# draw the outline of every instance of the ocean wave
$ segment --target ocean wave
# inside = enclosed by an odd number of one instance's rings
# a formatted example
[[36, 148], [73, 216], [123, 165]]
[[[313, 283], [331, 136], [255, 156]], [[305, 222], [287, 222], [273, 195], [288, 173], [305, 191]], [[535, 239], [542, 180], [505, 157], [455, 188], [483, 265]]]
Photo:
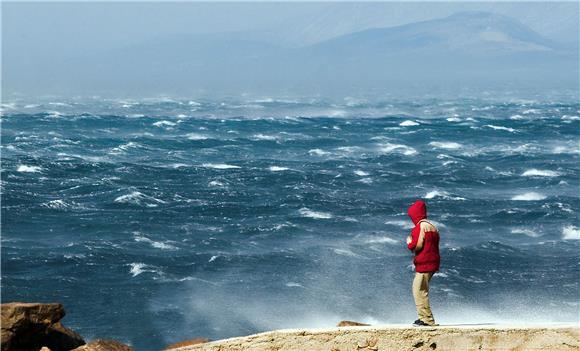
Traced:
[[401, 227], [402, 228], [406, 229], [410, 229], [414, 227], [413, 222], [412, 224], [411, 220], [388, 220], [384, 222], [384, 224]]
[[290, 169], [286, 167], [276, 166], [270, 166], [268, 169], [273, 172], [276, 172], [289, 170]]
[[157, 273], [158, 275], [162, 275], [162, 271], [156, 267], [142, 263], [131, 263], [129, 264], [130, 268], [129, 273], [131, 273], [132, 277], [135, 277], [143, 273], [149, 272], [152, 273]]
[[325, 212], [313, 211], [305, 207], [301, 208], [300, 208], [298, 212], [304, 217], [312, 218], [317, 219], [329, 219], [334, 217], [331, 213]]
[[400, 144], [384, 143], [380, 143], [382, 144], [378, 144], [379, 151], [385, 153], [399, 153], [408, 156], [416, 154], [417, 152], [415, 149], [406, 145]]
[[523, 228], [515, 228], [511, 230], [512, 235], [513, 234], [520, 234], [525, 235], [529, 237], [537, 237], [541, 236], [537, 233], [529, 229]]
[[501, 130], [511, 132], [513, 133], [517, 131], [516, 130], [512, 128], [508, 127], [492, 125], [484, 125], [484, 127], [487, 127], [496, 130]]
[[28, 173], [40, 173], [42, 170], [42, 168], [38, 166], [19, 165], [17, 169], [17, 172]]
[[434, 190], [429, 192], [423, 197], [426, 199], [433, 199], [437, 197], [440, 197], [445, 199], [456, 200], [466, 200], [465, 198], [461, 197], [457, 197], [451, 196], [448, 192], [444, 191]]
[[119, 203], [123, 203], [136, 205], [150, 207], [156, 207], [160, 204], [165, 204], [166, 202], [151, 196], [146, 195], [138, 191], [134, 191], [130, 193], [125, 195], [115, 198], [114, 202]]
[[133, 235], [135, 241], [137, 242], [141, 242], [148, 243], [151, 247], [160, 249], [165, 250], [174, 250], [178, 249], [174, 246], [163, 242], [155, 241], [146, 237], [142, 235], [138, 232], [134, 232]]
[[453, 150], [454, 149], [458, 149], [462, 147], [462, 145], [458, 143], [454, 142], [431, 142], [428, 144], [436, 148]]
[[169, 121], [165, 120], [161, 120], [163, 121], [158, 121], [152, 124], [153, 126], [160, 127], [171, 127], [176, 126], [176, 123], [174, 122]]
[[365, 243], [370, 244], [384, 244], [382, 243], [391, 244], [397, 244], [400, 242], [387, 236], [374, 236], [363, 240]]
[[355, 175], [363, 177], [368, 176], [369, 176], [369, 173], [366, 172], [361, 170], [355, 170], [354, 173]]
[[213, 187], [223, 187], [227, 185], [217, 180], [213, 180], [208, 183], [208, 186]]
[[280, 138], [279, 136], [271, 135], [258, 134], [254, 134], [251, 138], [255, 140], [261, 140], [272, 141], [276, 141]]
[[208, 136], [197, 133], [189, 133], [185, 135], [188, 140], [206, 140], [210, 138]]
[[512, 200], [519, 201], [537, 201], [546, 199], [546, 196], [536, 192], [528, 192], [522, 194], [516, 195], [512, 197]]
[[311, 155], [321, 156], [328, 155], [331, 153], [320, 149], [312, 149], [307, 152]]
[[67, 210], [75, 208], [80, 207], [78, 204], [65, 202], [64, 200], [58, 199], [56, 200], [52, 200], [42, 204], [40, 206], [51, 209], [65, 211], [63, 210]]
[[218, 163], [205, 163], [201, 165], [203, 167], [215, 169], [239, 169], [242, 167], [233, 165]]
[[534, 177], [556, 177], [561, 175], [560, 173], [555, 171], [547, 170], [530, 169], [523, 172], [521, 176]]
[[401, 126], [405, 127], [409, 126], [416, 126], [420, 125], [420, 123], [410, 120], [405, 120], [398, 125]]
[[111, 153], [116, 154], [124, 153], [125, 152], [130, 149], [135, 149], [141, 147], [141, 146], [139, 143], [130, 141], [132, 142], [130, 142], [123, 144], [111, 149]]
[[562, 238], [565, 240], [580, 240], [580, 228], [573, 226], [574, 225], [571, 225], [563, 227], [562, 232]]

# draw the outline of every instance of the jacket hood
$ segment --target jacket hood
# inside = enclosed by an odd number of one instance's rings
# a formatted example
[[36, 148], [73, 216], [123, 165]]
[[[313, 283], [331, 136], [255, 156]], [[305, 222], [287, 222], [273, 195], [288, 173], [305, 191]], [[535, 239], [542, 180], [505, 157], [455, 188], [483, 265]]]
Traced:
[[427, 218], [427, 211], [425, 202], [421, 200], [417, 200], [408, 208], [408, 212], [407, 212], [409, 216], [415, 225], [421, 220]]

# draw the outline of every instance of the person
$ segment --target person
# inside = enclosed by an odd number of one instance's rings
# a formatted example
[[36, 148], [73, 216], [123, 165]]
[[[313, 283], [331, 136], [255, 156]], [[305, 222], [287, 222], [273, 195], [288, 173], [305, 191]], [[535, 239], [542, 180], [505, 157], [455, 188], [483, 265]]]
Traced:
[[436, 324], [430, 307], [429, 298], [429, 283], [435, 272], [439, 270], [440, 266], [439, 243], [439, 233], [436, 227], [432, 223], [427, 220], [427, 208], [424, 201], [418, 200], [408, 208], [408, 214], [415, 225], [407, 239], [407, 245], [408, 249], [415, 253], [413, 261], [416, 271], [412, 286], [412, 290], [417, 312], [419, 318], [412, 324], [415, 326], [435, 326]]

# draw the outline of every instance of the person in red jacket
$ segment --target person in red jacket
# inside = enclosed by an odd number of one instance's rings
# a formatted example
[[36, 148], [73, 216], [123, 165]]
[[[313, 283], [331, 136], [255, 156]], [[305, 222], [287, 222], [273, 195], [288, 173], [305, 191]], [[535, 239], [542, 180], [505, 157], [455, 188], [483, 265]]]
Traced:
[[414, 263], [416, 272], [413, 283], [412, 289], [419, 319], [413, 323], [417, 326], [432, 326], [436, 325], [429, 303], [429, 283], [434, 273], [439, 270], [440, 265], [439, 244], [439, 233], [436, 227], [427, 220], [427, 210], [425, 202], [418, 200], [408, 208], [408, 214], [415, 225], [407, 239], [407, 243], [408, 249], [414, 252]]

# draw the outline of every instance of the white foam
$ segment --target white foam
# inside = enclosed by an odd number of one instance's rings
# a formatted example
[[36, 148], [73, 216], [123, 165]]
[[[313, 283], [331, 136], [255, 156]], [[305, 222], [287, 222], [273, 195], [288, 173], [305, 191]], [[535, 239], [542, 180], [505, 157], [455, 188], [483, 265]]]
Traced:
[[160, 204], [166, 203], [165, 201], [149, 196], [137, 191], [134, 191], [129, 194], [123, 195], [116, 198], [114, 202], [120, 203], [124, 203], [140, 205], [144, 205], [148, 207], [156, 207]]
[[429, 192], [423, 197], [426, 199], [432, 199], [438, 197], [445, 198], [443, 199], [460, 200], [465, 200], [465, 198], [461, 197], [455, 197], [451, 196], [448, 192], [444, 191], [442, 191], [434, 190]]
[[140, 144], [139, 144], [135, 142], [128, 142], [112, 149], [111, 150], [112, 153], [122, 153], [130, 149], [132, 149], [140, 147]]
[[410, 120], [406, 120], [402, 122], [398, 125], [406, 127], [407, 126], [416, 126], [420, 125], [420, 124], [414, 121]]
[[274, 141], [279, 139], [279, 137], [271, 135], [257, 134], [256, 134], [252, 136], [252, 139], [259, 140], [263, 140]]
[[356, 181], [358, 182], [366, 184], [370, 184], [373, 183], [373, 179], [371, 178], [365, 177], [367, 178], [362, 178]]
[[331, 153], [320, 149], [312, 149], [307, 152], [311, 155], [321, 156], [330, 154]]
[[372, 244], [379, 243], [396, 244], [399, 242], [398, 241], [389, 237], [385, 236], [376, 236], [378, 237], [373, 237], [365, 240], [365, 243]]
[[528, 192], [526, 193], [517, 195], [513, 197], [512, 196], [512, 200], [519, 201], [537, 201], [542, 200], [546, 198], [546, 196], [535, 192]]
[[539, 237], [540, 235], [533, 231], [529, 229], [523, 228], [515, 228], [511, 230], [512, 235], [513, 234], [522, 234], [531, 237]]
[[502, 130], [514, 133], [516, 130], [512, 128], [502, 126], [490, 125], [486, 125], [483, 127], [493, 128], [491, 129], [498, 130]]
[[367, 176], [370, 174], [366, 172], [361, 170], [355, 170], [354, 173], [355, 174], [358, 176], [365, 177], [363, 176]]
[[42, 168], [38, 166], [19, 165], [17, 169], [17, 172], [30, 173], [37, 173], [41, 172]]
[[456, 117], [452, 117], [445, 119], [449, 122], [461, 122], [461, 119]]
[[417, 151], [413, 148], [406, 145], [401, 144], [383, 143], [384, 144], [379, 144], [379, 150], [380, 152], [389, 153], [394, 153], [392, 152], [400, 153], [407, 156], [413, 155], [417, 153]]
[[268, 169], [273, 172], [275, 172], [288, 170], [290, 169], [286, 167], [274, 166], [270, 166]]
[[43, 204], [41, 206], [52, 209], [64, 210], [69, 208], [72, 207], [71, 205], [60, 199], [56, 199], [58, 200], [53, 200]]
[[204, 135], [196, 133], [189, 133], [187, 134], [186, 135], [187, 139], [192, 140], [204, 140], [208, 139], [208, 137]]
[[530, 176], [545, 177], [555, 177], [560, 176], [560, 173], [550, 170], [546, 170], [530, 169], [523, 172], [521, 176], [525, 176], [532, 177]]
[[436, 148], [446, 149], [450, 149], [450, 150], [454, 149], [458, 149], [462, 147], [462, 145], [458, 143], [452, 142], [431, 142], [428, 144]]
[[175, 246], [165, 243], [157, 241], [152, 240], [144, 236], [140, 235], [140, 233], [136, 232], [132, 234], [134, 234], [134, 240], [137, 242], [144, 242], [150, 244], [152, 247], [165, 250], [173, 250], [177, 249]]
[[520, 120], [526, 118], [518, 114], [517, 114], [515, 115], [510, 116], [510, 119], [515, 120]]
[[153, 126], [160, 127], [171, 127], [176, 125], [176, 123], [169, 121], [165, 120], [161, 120], [163, 121], [160, 121], [153, 123]]
[[398, 226], [405, 229], [410, 229], [414, 227], [413, 223], [409, 220], [387, 220], [389, 221], [385, 221], [384, 224], [396, 226]]
[[142, 263], [131, 263], [130, 266], [130, 273], [131, 273], [133, 277], [135, 277], [140, 274], [146, 271], [143, 269], [147, 266], [146, 265]]
[[241, 167], [233, 165], [225, 164], [223, 164], [205, 163], [201, 165], [204, 167], [216, 169], [237, 169], [241, 168]]
[[580, 240], [580, 228], [570, 225], [562, 228], [562, 236], [563, 240]]
[[355, 257], [360, 256], [350, 250], [348, 249], [336, 248], [332, 250], [337, 254], [346, 256]]
[[293, 282], [287, 282], [285, 285], [288, 287], [303, 287], [303, 285], [299, 283]]
[[215, 180], [208, 182], [208, 186], [222, 187], [226, 185], [225, 184], [219, 181]]
[[329, 219], [334, 217], [331, 213], [313, 211], [307, 208], [303, 207], [304, 208], [299, 209], [299, 213], [304, 217], [319, 219]]
[[208, 262], [212, 262], [218, 258], [220, 256], [216, 255], [213, 255], [208, 261]]

